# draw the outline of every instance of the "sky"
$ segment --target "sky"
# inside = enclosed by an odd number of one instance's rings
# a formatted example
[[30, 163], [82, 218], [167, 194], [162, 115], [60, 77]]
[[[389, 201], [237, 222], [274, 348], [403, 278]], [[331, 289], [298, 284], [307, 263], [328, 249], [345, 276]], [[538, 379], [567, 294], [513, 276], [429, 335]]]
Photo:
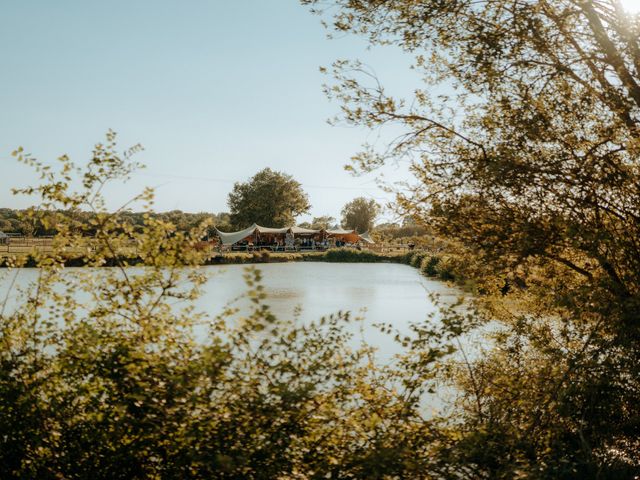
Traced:
[[[376, 141], [377, 133], [359, 128], [327, 125], [326, 119], [338, 113], [339, 107], [325, 98], [321, 86], [329, 79], [318, 70], [339, 58], [359, 58], [373, 68], [391, 92], [410, 93], [416, 82], [408, 68], [411, 59], [392, 47], [368, 49], [365, 40], [352, 35], [330, 40], [319, 19], [294, 0], [136, 0], [97, 2], [62, 0], [0, 1], [0, 61], [3, 69], [0, 78], [0, 207], [19, 208], [38, 203], [36, 199], [12, 196], [10, 188], [34, 183], [34, 174], [9, 155], [18, 145], [48, 164], [64, 152], [80, 164], [88, 160], [93, 144], [102, 140], [107, 129], [117, 131], [121, 150], [140, 142], [146, 150], [135, 158], [147, 166], [128, 182], [108, 189], [108, 205], [115, 209], [148, 186], [156, 187], [156, 211], [218, 212], [228, 210], [225, 200], [235, 181], [245, 181], [265, 166], [288, 173], [301, 183], [311, 199], [312, 211], [298, 221], [325, 214], [338, 217], [343, 204], [360, 195], [385, 203], [391, 197], [376, 186], [373, 175], [353, 178], [343, 167], [364, 142]], [[384, 172], [390, 180], [401, 180], [407, 174], [401, 169]]]

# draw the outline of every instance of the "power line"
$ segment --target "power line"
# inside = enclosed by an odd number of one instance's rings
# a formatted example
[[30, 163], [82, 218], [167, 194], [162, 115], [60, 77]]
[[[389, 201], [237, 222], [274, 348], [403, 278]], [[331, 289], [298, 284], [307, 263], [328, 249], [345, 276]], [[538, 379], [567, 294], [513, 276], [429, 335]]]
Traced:
[[[203, 181], [220, 183], [233, 184], [237, 181], [228, 179], [208, 177], [198, 177], [182, 175], [153, 173], [149, 172], [138, 172], [139, 175], [154, 177], [175, 179], [180, 180], [186, 180]], [[317, 185], [303, 183], [300, 185], [310, 189], [322, 189], [345, 190], [379, 191], [379, 188], [364, 187], [360, 186], [349, 187], [345, 186]]]

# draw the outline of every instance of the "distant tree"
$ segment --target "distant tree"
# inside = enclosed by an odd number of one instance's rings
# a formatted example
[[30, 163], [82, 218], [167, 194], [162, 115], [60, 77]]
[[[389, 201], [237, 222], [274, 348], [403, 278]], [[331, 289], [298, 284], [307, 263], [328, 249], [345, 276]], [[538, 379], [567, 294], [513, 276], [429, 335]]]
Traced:
[[298, 224], [299, 227], [319, 230], [326, 229], [336, 228], [337, 226], [336, 219], [331, 216], [322, 216], [318, 217], [313, 217], [312, 222], [303, 222]]
[[328, 229], [332, 228], [336, 226], [336, 219], [331, 216], [322, 216], [318, 217], [314, 217], [311, 223], [311, 228], [316, 229]]
[[5, 219], [0, 219], [0, 231], [13, 231], [12, 224], [9, 220]]
[[384, 223], [376, 225], [372, 232], [375, 239], [385, 242], [393, 242], [421, 244], [432, 238], [427, 236], [428, 230], [424, 225], [418, 224], [411, 220], [403, 219], [402, 224], [392, 223]]
[[375, 200], [359, 197], [346, 204], [342, 210], [342, 227], [356, 230], [361, 233], [365, 232], [373, 228], [374, 223], [380, 211], [380, 207]]
[[292, 225], [296, 217], [309, 211], [310, 207], [307, 194], [303, 190], [301, 184], [290, 175], [265, 168], [252, 177], [248, 182], [243, 183], [237, 182], [228, 198], [231, 224], [236, 228], [245, 228], [255, 222], [266, 226], [281, 227]]
[[233, 227], [231, 223], [230, 216], [229, 212], [221, 212], [213, 215], [213, 226], [222, 231], [230, 231]]

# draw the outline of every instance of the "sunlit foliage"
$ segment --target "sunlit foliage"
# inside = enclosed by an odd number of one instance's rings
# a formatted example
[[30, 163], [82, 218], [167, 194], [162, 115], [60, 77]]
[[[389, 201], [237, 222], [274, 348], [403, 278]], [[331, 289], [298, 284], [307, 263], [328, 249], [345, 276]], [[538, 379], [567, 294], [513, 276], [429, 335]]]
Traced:
[[228, 197], [228, 203], [230, 210], [230, 221], [234, 227], [239, 229], [246, 228], [255, 223], [268, 227], [284, 227], [294, 225], [296, 217], [309, 211], [310, 206], [307, 195], [302, 188], [301, 184], [290, 175], [265, 168], [257, 173], [246, 182], [236, 182]]
[[349, 167], [357, 172], [402, 159], [409, 159], [415, 182], [398, 196], [400, 210], [422, 220], [434, 232], [466, 248], [461, 264], [478, 280], [485, 309], [500, 323], [494, 346], [466, 372], [460, 372], [460, 384], [467, 393], [459, 411], [465, 432], [459, 446], [463, 462], [477, 465], [487, 478], [632, 478], [640, 473], [640, 262], [640, 19], [616, 1], [483, 0], [479, 1], [399, 0], [304, 0], [322, 13], [330, 29], [364, 36], [372, 45], [394, 46], [415, 57], [413, 68], [422, 80], [411, 98], [394, 98], [371, 68], [357, 61], [338, 60], [331, 70], [335, 80], [326, 87], [327, 94], [341, 104], [340, 122], [377, 129], [391, 125], [395, 140], [383, 145], [367, 145]]
[[358, 197], [346, 204], [341, 211], [342, 219], [341, 224], [343, 228], [353, 229], [361, 233], [368, 232], [372, 229], [377, 218], [380, 212], [380, 206], [375, 200], [362, 197]]

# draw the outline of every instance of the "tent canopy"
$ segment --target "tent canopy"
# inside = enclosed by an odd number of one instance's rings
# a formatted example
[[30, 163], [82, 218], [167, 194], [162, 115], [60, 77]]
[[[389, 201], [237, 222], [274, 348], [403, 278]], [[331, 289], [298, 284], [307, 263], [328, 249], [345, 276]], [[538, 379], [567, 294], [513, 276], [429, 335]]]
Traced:
[[355, 230], [333, 229], [335, 230], [326, 230], [326, 233], [330, 235], [345, 235], [356, 234]]
[[370, 236], [369, 232], [368, 231], [364, 233], [359, 235], [360, 239], [369, 244], [373, 244], [375, 243], [371, 237]]
[[289, 227], [279, 228], [273, 228], [256, 225], [256, 230], [257, 228], [258, 233], [271, 234], [286, 234], [290, 229]]
[[228, 233], [222, 232], [216, 228], [216, 232], [220, 238], [222, 245], [232, 245], [250, 236], [254, 233], [258, 226], [254, 223], [252, 226], [240, 231], [232, 232]]
[[[220, 239], [222, 245], [232, 245], [252, 236], [255, 233], [273, 235], [284, 235], [290, 232], [294, 235], [313, 235], [322, 232], [322, 230], [308, 229], [296, 226], [280, 228], [272, 228], [260, 226], [254, 223], [253, 225], [243, 230], [228, 233], [222, 232], [216, 228], [215, 230]], [[354, 230], [333, 229], [335, 230], [324, 230], [328, 236], [335, 237], [351, 243], [355, 243], [359, 241], [363, 241], [370, 244], [374, 243], [368, 232], [360, 235]]]
[[336, 230], [326, 230], [327, 235], [345, 242], [352, 243], [357, 243], [360, 239], [360, 237], [355, 230], [334, 229]]

